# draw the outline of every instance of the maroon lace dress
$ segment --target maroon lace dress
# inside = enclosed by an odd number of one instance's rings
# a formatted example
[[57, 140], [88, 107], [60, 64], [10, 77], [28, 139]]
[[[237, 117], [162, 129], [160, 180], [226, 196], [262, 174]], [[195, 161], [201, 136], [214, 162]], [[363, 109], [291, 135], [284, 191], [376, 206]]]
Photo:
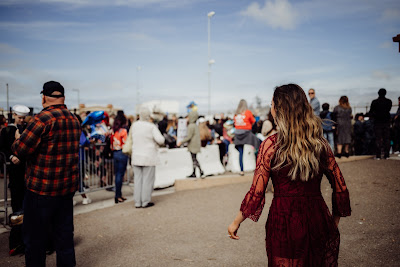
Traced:
[[333, 190], [332, 197], [332, 215], [344, 217], [351, 214], [349, 195], [344, 179], [332, 153], [329, 148], [321, 157], [321, 170], [319, 174], [306, 182], [298, 180], [293, 181], [288, 176], [289, 168], [285, 167], [277, 171], [271, 171], [271, 162], [275, 154], [277, 135], [275, 134], [267, 139], [261, 144], [257, 161], [257, 165], [254, 175], [252, 186], [243, 201], [240, 209], [244, 217], [257, 222], [261, 214], [265, 203], [265, 192], [270, 176], [274, 187], [274, 195], [266, 224], [266, 249], [268, 257], [268, 266], [292, 267], [297, 266], [337, 266], [340, 238], [339, 232], [332, 216], [321, 194], [320, 187], [322, 176], [325, 174], [329, 181]]

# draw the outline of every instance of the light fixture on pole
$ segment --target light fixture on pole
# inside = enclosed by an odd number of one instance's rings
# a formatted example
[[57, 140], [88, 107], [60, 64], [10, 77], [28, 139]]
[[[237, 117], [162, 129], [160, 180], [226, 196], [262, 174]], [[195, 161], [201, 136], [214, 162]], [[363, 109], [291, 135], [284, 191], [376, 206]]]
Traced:
[[211, 23], [211, 18], [216, 14], [214, 13], [216, 12], [212, 11], [207, 14], [208, 20], [208, 115], [211, 115], [211, 65], [215, 63], [215, 60], [211, 59], [210, 39]]
[[80, 90], [78, 89], [73, 89], [71, 90], [77, 92], [77, 96], [78, 98], [77, 99], [78, 103], [78, 107], [77, 107], [79, 110], [80, 112]]

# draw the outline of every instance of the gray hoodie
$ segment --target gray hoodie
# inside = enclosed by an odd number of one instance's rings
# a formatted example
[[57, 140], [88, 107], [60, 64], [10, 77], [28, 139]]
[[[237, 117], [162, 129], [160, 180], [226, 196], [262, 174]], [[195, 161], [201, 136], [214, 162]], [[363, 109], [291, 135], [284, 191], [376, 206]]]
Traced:
[[200, 152], [201, 145], [199, 128], [196, 124], [197, 118], [198, 120], [198, 115], [197, 111], [191, 111], [188, 116], [189, 120], [189, 124], [187, 130], [187, 137], [181, 142], [184, 143], [189, 142], [188, 147], [188, 149], [191, 153], [196, 154]]

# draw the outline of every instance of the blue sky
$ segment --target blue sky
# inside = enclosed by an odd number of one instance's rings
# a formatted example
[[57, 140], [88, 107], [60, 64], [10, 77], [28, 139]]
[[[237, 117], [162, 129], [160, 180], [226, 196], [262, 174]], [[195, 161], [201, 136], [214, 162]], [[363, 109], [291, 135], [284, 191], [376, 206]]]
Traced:
[[257, 95], [265, 104], [269, 104], [275, 87], [290, 82], [297, 83], [306, 90], [314, 88], [321, 103], [326, 102], [336, 105], [341, 95], [348, 95], [351, 106], [366, 106], [376, 97], [380, 87], [387, 88], [389, 98], [396, 104], [400, 91], [400, 55], [397, 43], [393, 43], [392, 38], [400, 33], [400, 1], [396, 0], [278, 0], [256, 1], [232, 0], [38, 0], [1, 0], [0, 5], [0, 107], [6, 108], [6, 83], [9, 83], [10, 105], [23, 104], [40, 108], [40, 92], [44, 82], [51, 80], [59, 81], [66, 88], [67, 104], [70, 108], [76, 106], [78, 94], [71, 89], [80, 89], [80, 101], [88, 106], [96, 104], [111, 104], [122, 108], [131, 115], [138, 100], [137, 88], [140, 88], [139, 101], [160, 100], [179, 100], [181, 113], [185, 113], [185, 106], [192, 100], [198, 103], [200, 112], [206, 114], [208, 107], [208, 76], [207, 13], [213, 10], [216, 14], [211, 19], [211, 57], [216, 61], [211, 70], [211, 109], [213, 113], [234, 110], [242, 97], [253, 104]]

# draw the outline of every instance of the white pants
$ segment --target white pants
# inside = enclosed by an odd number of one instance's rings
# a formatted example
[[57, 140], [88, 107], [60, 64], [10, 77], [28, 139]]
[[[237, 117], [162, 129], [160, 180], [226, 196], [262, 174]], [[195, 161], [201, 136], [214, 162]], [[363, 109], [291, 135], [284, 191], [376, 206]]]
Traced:
[[155, 179], [155, 166], [139, 166], [133, 165], [134, 177], [134, 195], [135, 207], [143, 207], [147, 205], [151, 200], [151, 193], [152, 195]]

